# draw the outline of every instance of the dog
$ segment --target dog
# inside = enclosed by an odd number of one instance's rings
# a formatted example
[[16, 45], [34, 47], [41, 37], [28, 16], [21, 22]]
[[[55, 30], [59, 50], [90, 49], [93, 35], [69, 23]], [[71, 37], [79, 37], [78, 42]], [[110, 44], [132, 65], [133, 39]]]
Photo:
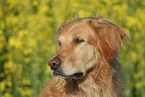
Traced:
[[119, 26], [102, 17], [98, 16], [82, 18], [77, 18], [70, 20], [65, 21], [58, 31], [58, 51], [52, 58], [49, 62], [49, 67], [50, 65], [52, 75], [54, 76], [53, 78], [46, 87], [40, 94], [39, 97], [122, 97], [124, 85], [123, 82], [123, 77], [121, 69], [121, 65], [119, 63], [117, 59], [117, 54], [121, 44], [122, 40], [127, 38], [128, 37], [129, 37], [125, 30]]

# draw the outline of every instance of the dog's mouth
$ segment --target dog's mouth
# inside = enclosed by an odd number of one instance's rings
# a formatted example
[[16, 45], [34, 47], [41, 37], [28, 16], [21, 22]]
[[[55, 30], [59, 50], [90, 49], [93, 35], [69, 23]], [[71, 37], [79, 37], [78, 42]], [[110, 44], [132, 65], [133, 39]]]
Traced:
[[55, 76], [59, 75], [60, 76], [66, 77], [67, 76], [63, 75], [64, 74], [56, 70], [51, 70], [52, 75]]
[[85, 74], [86, 73], [81, 72], [73, 74], [74, 75], [67, 76], [60, 72], [55, 70], [52, 70], [51, 72], [53, 76], [60, 76], [62, 78], [66, 78], [64, 79], [72, 77], [76, 79], [78, 79], [82, 78]]
[[73, 76], [79, 78], [83, 77], [84, 75], [84, 73], [80, 72], [81, 73], [76, 73], [71, 76]]

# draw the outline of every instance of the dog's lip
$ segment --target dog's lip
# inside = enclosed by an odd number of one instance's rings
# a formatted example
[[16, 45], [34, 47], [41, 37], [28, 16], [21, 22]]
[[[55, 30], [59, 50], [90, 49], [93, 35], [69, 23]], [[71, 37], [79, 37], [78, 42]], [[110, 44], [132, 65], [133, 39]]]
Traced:
[[58, 76], [56, 75], [63, 77], [67, 77], [60, 72], [56, 70], [51, 70], [51, 72], [53, 76]]
[[75, 79], [79, 79], [81, 78], [86, 74], [83, 72], [74, 73], [73, 75], [67, 76], [60, 72], [56, 70], [51, 70], [52, 75], [55, 76], [60, 76], [60, 77], [65, 79], [68, 78], [73, 77]]
[[79, 72], [74, 74], [71, 76], [75, 79], [81, 79], [86, 75], [85, 72]]
[[78, 72], [80, 73], [76, 73], [72, 75], [76, 77], [79, 78], [80, 78], [84, 76], [84, 73], [82, 72]]

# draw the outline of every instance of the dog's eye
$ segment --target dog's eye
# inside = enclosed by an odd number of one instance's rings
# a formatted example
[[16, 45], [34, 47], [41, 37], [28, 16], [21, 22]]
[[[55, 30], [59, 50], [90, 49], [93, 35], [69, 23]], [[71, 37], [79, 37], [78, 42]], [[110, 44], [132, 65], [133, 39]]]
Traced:
[[75, 43], [80, 43], [84, 41], [85, 40], [79, 39], [81, 38], [76, 38], [75, 41]]
[[59, 46], [61, 46], [61, 42], [59, 40], [58, 42]]

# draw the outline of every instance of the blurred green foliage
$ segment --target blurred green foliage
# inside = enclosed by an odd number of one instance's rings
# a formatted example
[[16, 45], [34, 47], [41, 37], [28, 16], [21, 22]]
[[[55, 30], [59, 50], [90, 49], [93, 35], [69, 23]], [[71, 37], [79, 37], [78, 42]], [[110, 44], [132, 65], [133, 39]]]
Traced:
[[125, 86], [124, 97], [144, 97], [145, 93], [145, 62], [144, 64], [145, 52], [144, 53], [145, 45], [144, 41], [145, 37], [145, 29], [144, 31], [145, 23], [145, 0], [0, 0], [0, 97], [37, 97], [39, 93], [44, 87], [47, 82], [51, 79], [50, 69], [47, 65], [47, 63], [52, 56], [56, 51], [56, 32], [59, 27], [63, 22], [63, 21], [75, 16], [78, 11], [81, 17], [86, 17], [95, 15], [99, 14], [121, 26], [127, 31], [131, 38], [131, 40], [126, 40], [122, 47], [120, 51], [120, 55], [119, 59], [122, 64], [125, 77]]

